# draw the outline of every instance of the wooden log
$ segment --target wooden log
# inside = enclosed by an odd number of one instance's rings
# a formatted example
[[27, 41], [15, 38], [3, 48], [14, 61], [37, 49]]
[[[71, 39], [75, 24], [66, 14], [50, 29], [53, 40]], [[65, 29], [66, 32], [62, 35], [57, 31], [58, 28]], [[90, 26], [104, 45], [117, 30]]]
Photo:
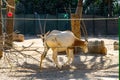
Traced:
[[24, 41], [24, 35], [22, 34], [18, 34], [14, 33], [13, 36], [13, 41], [22, 42]]
[[107, 53], [107, 48], [105, 46], [104, 41], [100, 40], [102, 41], [96, 41], [98, 40], [94, 41], [89, 41], [88, 44], [88, 53], [95, 53], [102, 54], [106, 55]]
[[119, 42], [115, 41], [113, 44], [114, 48], [114, 50], [119, 50]]

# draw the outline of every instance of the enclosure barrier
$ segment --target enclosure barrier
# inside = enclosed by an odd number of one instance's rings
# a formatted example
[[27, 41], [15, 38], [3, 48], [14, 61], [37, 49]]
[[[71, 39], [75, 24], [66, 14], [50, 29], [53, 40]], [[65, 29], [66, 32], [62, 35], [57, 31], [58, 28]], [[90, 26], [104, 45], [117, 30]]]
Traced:
[[[58, 20], [63, 21], [68, 20], [66, 21], [75, 20], [118, 20], [118, 17], [114, 17], [116, 18], [83, 18], [77, 19], [79, 18], [75, 19], [52, 19], [48, 18], [46, 19], [42, 19], [38, 18], [40, 19], [36, 18], [38, 19], [32, 18], [10, 18], [9, 19], [20, 20], [36, 20], [49, 21], [54, 21]], [[8, 19], [9, 18], [2, 18], [4, 20]]]
[[[28, 35], [35, 35], [40, 34], [42, 33], [39, 23], [40, 21], [42, 25], [42, 28], [45, 26], [43, 25], [45, 21], [46, 20], [46, 28], [46, 32], [50, 30], [50, 31], [55, 29], [60, 30], [71, 30], [71, 26], [70, 21], [78, 20], [79, 19], [70, 19], [64, 18], [64, 14], [59, 14], [54, 16], [52, 15], [48, 15], [48, 16], [47, 19], [45, 19], [44, 15], [45, 16], [48, 14], [41, 15], [37, 16], [33, 14], [29, 14], [25, 15], [23, 14], [19, 14], [21, 15], [15, 15], [14, 22], [15, 20], [14, 24], [15, 22], [14, 26], [14, 30], [18, 30], [21, 34]], [[85, 24], [88, 34], [88, 35], [92, 36], [105, 35], [103, 36], [110, 35], [118, 35], [118, 17], [114, 18], [102, 18], [102, 16], [95, 16], [95, 18], [91, 18], [93, 17], [90, 15], [84, 15], [84, 17], [80, 19], [79, 20], [83, 20]], [[4, 21], [6, 21], [6, 18], [3, 18]], [[83, 37], [83, 33], [81, 33], [82, 35]]]
[[[118, 32], [119, 36], [119, 42], [120, 40], [120, 17], [119, 15], [118, 21], [118, 25], [119, 33]], [[120, 42], [119, 45], [120, 46]], [[120, 51], [120, 47], [119, 48]]]
[[[118, 23], [119, 35], [119, 42], [120, 40], [120, 15], [118, 19]], [[119, 52], [120, 50], [120, 41], [119, 43]], [[120, 57], [119, 60], [120, 62]], [[119, 70], [120, 73], [120, 68]], [[119, 66], [120, 67], [120, 63]], [[120, 52], [119, 53], [120, 55]]]

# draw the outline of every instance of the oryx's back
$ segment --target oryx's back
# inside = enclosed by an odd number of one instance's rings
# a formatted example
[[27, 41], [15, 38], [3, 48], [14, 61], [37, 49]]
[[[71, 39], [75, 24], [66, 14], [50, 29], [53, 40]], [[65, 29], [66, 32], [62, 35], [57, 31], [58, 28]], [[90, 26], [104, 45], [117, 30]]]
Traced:
[[74, 42], [74, 34], [72, 32], [68, 31], [59, 31], [55, 30], [51, 32], [46, 38], [47, 45], [51, 47], [67, 47], [72, 46], [72, 45]]

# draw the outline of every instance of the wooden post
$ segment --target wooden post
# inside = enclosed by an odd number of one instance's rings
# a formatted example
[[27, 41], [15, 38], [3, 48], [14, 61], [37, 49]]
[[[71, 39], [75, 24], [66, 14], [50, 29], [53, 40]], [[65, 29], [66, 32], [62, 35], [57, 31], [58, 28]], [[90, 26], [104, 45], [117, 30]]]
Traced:
[[[3, 44], [1, 37], [2, 39], [1, 35], [2, 37], [2, 7], [1, 3], [2, 5], [2, 0], [0, 0], [0, 45], [2, 45], [2, 42]], [[0, 46], [0, 57], [1, 59], [3, 55], [2, 46]]]
[[[119, 42], [120, 40], [120, 15], [118, 18], [118, 23], [119, 35]], [[120, 41], [119, 43], [119, 52], [120, 50]], [[120, 73], [120, 69], [119, 67], [119, 71]], [[119, 60], [120, 62], [120, 57]]]
[[[80, 19], [82, 16], [83, 4], [83, 0], [78, 0], [78, 2], [75, 14], [79, 16], [77, 17]], [[79, 30], [79, 33], [80, 37], [78, 38], [81, 38], [81, 29], [80, 31], [81, 25], [81, 20], [79, 20], [79, 24], [79, 26], [77, 26]]]
[[[81, 35], [80, 30], [80, 20], [71, 20], [71, 23], [72, 31], [76, 37], [80, 38]], [[71, 19], [79, 19], [79, 15], [75, 14], [71, 14]]]
[[[80, 20], [71, 20], [71, 23], [72, 31], [75, 35], [76, 37], [81, 38], [81, 33], [80, 28], [81, 24], [80, 26], [81, 22]], [[71, 18], [74, 19], [80, 19], [82, 16], [82, 12], [83, 6], [82, 8], [83, 2], [82, 4], [83, 0], [78, 0], [78, 2], [75, 14], [71, 14]]]
[[[71, 23], [72, 31], [76, 37], [78, 37], [80, 40], [81, 36], [81, 29], [80, 31], [81, 25], [81, 20], [71, 20]], [[74, 19], [80, 19], [82, 16], [82, 12], [83, 6], [82, 8], [83, 4], [83, 0], [78, 0], [78, 2], [75, 14], [71, 14], [71, 18]], [[77, 53], [81, 51], [80, 48], [75, 48], [75, 53]]]
[[[120, 40], [120, 15], [118, 19], [118, 23], [119, 35], [119, 42]], [[119, 52], [120, 50], [120, 41], [119, 43]]]
[[78, 0], [78, 2], [75, 14], [78, 14], [80, 19], [82, 16], [83, 4], [83, 0]]
[[11, 6], [6, 6], [6, 14], [9, 14], [8, 13], [8, 12], [12, 12], [13, 14], [11, 17], [7, 17], [9, 16], [7, 15], [6, 25], [6, 32], [8, 36], [9, 34], [9, 36], [5, 38], [7, 39], [6, 43], [8, 46], [12, 46], [13, 39], [13, 35], [12, 34], [14, 30], [14, 20], [13, 22], [14, 15], [14, 8], [9, 7], [12, 6], [16, 5], [15, 4], [14, 0], [7, 0], [7, 3]]

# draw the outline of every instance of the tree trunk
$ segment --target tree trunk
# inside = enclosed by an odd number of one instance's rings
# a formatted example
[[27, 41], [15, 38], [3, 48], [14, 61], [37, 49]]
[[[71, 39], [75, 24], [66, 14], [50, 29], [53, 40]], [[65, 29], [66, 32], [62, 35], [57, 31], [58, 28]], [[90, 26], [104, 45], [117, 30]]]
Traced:
[[[7, 15], [6, 27], [6, 31], [7, 35], [10, 35], [5, 39], [7, 39], [6, 43], [8, 46], [12, 46], [13, 38], [13, 34], [12, 36], [14, 29], [14, 19], [13, 21], [14, 15], [14, 9], [8, 6], [7, 5], [7, 10], [6, 8], [7, 11], [6, 12], [7, 14], [10, 10], [13, 14], [13, 16], [12, 17], [8, 17]], [[8, 4], [12, 6], [16, 5], [15, 4], [14, 0], [7, 0]]]
[[108, 0], [108, 16], [110, 16], [111, 18], [112, 14], [112, 0]]
[[[81, 33], [80, 29], [81, 25], [81, 21], [79, 20], [72, 20], [71, 23], [72, 31], [75, 35], [76, 37], [81, 38]], [[83, 0], [78, 0], [78, 2], [75, 14], [71, 14], [71, 18], [74, 19], [80, 19], [82, 16], [83, 2]]]
[[[2, 5], [2, 0], [0, 0], [0, 45], [2, 45], [3, 41], [2, 40], [2, 36], [1, 38], [2, 34], [2, 7], [1, 3]], [[2, 58], [3, 54], [2, 50], [2, 46], [0, 46], [0, 58]]]
[[83, 4], [83, 0], [78, 0], [78, 2], [75, 14], [79, 15], [80, 19], [82, 16]]
[[[77, 37], [80, 39], [81, 37], [81, 32], [80, 27], [81, 29], [81, 20], [72, 20], [71, 23], [72, 31], [75, 35]], [[80, 19], [82, 16], [83, 4], [83, 0], [78, 0], [78, 2], [75, 14], [71, 14], [71, 18], [74, 19]], [[81, 52], [81, 49], [76, 47], [75, 49], [75, 53]]]

